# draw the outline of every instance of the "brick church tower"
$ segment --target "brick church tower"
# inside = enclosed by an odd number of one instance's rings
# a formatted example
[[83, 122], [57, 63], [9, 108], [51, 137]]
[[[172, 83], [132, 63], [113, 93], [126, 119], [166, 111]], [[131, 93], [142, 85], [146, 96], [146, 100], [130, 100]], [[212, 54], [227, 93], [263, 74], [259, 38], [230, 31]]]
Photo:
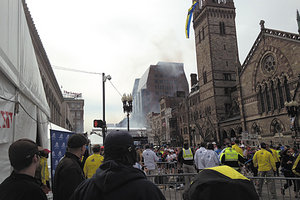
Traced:
[[197, 128], [205, 135], [206, 140], [220, 140], [220, 130], [219, 123], [227, 119], [229, 110], [232, 106], [233, 102], [232, 96], [236, 91], [236, 83], [238, 70], [240, 67], [240, 63], [238, 57], [238, 51], [236, 31], [235, 18], [236, 14], [233, 0], [198, 0], [199, 2], [194, 12], [194, 16], [193, 20], [195, 36], [197, 64], [197, 68], [199, 80], [200, 100], [200, 106], [201, 110], [200, 115], [201, 120], [196, 123]]

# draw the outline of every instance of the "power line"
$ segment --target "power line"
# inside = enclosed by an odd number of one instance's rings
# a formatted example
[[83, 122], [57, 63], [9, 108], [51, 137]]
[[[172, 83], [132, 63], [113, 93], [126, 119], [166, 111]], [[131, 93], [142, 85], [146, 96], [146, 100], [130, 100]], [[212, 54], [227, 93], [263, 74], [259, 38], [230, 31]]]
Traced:
[[96, 72], [92, 72], [80, 70], [68, 68], [63, 67], [59, 66], [52, 65], [53, 68], [60, 70], [70, 71], [82, 73], [93, 74], [101, 75], [103, 73]]
[[122, 98], [122, 95], [113, 84], [110, 79], [109, 81], [114, 88], [119, 94]]
[[[93, 74], [102, 75], [102, 73], [96, 72], [92, 72], [80, 70], [68, 68], [54, 65], [51, 66], [54, 68], [60, 70], [69, 71], [81, 73]], [[114, 85], [111, 81], [110, 79], [109, 81], [113, 87], [122, 98], [122, 95]]]

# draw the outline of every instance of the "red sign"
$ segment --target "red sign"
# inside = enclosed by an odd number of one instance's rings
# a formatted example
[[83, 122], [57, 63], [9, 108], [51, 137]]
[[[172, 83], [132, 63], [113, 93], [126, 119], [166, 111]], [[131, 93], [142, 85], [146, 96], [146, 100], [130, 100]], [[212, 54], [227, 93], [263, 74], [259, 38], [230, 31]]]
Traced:
[[[11, 112], [4, 111], [0, 111], [1, 115], [0, 119], [0, 128], [10, 128], [11, 126], [13, 117], [13, 113]], [[1, 122], [3, 119], [3, 123], [1, 123]]]

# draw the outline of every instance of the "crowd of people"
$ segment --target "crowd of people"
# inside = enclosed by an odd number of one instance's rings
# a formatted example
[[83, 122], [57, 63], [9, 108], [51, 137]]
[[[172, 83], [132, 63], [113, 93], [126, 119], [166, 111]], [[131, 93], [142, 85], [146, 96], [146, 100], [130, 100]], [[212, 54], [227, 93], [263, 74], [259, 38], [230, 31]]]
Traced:
[[[300, 156], [297, 149], [286, 145], [280, 145], [275, 146], [262, 143], [258, 146], [249, 146], [241, 144], [239, 140], [232, 142], [228, 140], [222, 146], [214, 142], [202, 143], [197, 146], [191, 147], [185, 143], [183, 147], [155, 146], [146, 145], [138, 148], [133, 145], [133, 139], [128, 132], [117, 131], [107, 136], [103, 146], [96, 144], [91, 147], [92, 152], [88, 151], [87, 146], [89, 142], [83, 134], [74, 134], [68, 139], [66, 152], [56, 168], [53, 183], [50, 187], [47, 159], [51, 151], [38, 146], [35, 142], [27, 139], [21, 139], [13, 143], [9, 149], [9, 158], [14, 171], [0, 186], [0, 199], [16, 199], [21, 196], [25, 199], [47, 199], [46, 194], [52, 189], [54, 200], [76, 199], [91, 199], [103, 197], [110, 199], [166, 199], [156, 185], [156, 179], [150, 179], [154, 175], [169, 174], [173, 175], [183, 173], [185, 174], [182, 189], [184, 188], [185, 199], [195, 199], [194, 193], [198, 193], [195, 184], [204, 185], [203, 181], [197, 181], [197, 177], [205, 177], [209, 175], [218, 177], [218, 173], [227, 173], [227, 177], [233, 176], [239, 180], [248, 180], [242, 174], [249, 176], [272, 177], [276, 176], [293, 177], [300, 177]], [[253, 189], [253, 184], [243, 182], [241, 186], [238, 180], [239, 187], [249, 187], [249, 195], [253, 197], [261, 196], [264, 179], [259, 179], [256, 184], [257, 188]], [[298, 197], [300, 182], [288, 179], [281, 189], [281, 194], [285, 195], [286, 189], [293, 186], [296, 197]], [[277, 199], [274, 179], [266, 179], [267, 187], [273, 199]], [[17, 192], [13, 191], [16, 187], [21, 189]], [[230, 168], [221, 168], [226, 166]]]

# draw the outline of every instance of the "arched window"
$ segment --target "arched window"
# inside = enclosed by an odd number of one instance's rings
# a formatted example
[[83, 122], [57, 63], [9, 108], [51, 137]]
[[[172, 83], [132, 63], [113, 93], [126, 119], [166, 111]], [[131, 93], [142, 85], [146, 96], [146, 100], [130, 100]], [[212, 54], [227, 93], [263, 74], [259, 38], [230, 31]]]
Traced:
[[231, 129], [230, 134], [231, 139], [232, 138], [236, 137], [236, 135], [234, 129]]
[[271, 111], [271, 105], [270, 100], [269, 87], [268, 89], [267, 84], [265, 84], [265, 89], [266, 97], [267, 107], [267, 111]]
[[270, 127], [270, 132], [274, 135], [277, 133], [282, 133], [284, 131], [284, 127], [281, 121], [275, 118], [275, 119], [272, 120]]
[[284, 101], [282, 88], [280, 84], [280, 82], [278, 79], [278, 85], [277, 85], [279, 97], [280, 107], [281, 108], [285, 107], [284, 106]]
[[261, 130], [259, 126], [254, 122], [252, 125], [251, 129], [251, 133], [254, 134], [262, 135], [261, 134]]
[[286, 96], [287, 103], [288, 102], [292, 101], [291, 100], [290, 91], [288, 83], [286, 77], [284, 79], [284, 85]]
[[265, 112], [265, 108], [264, 97], [261, 86], [260, 85], [259, 92], [260, 104], [261, 108], [261, 112], [264, 113]]
[[277, 101], [276, 92], [275, 91], [275, 87], [273, 81], [271, 83], [271, 89], [273, 102], [273, 106], [274, 110], [278, 108]]

